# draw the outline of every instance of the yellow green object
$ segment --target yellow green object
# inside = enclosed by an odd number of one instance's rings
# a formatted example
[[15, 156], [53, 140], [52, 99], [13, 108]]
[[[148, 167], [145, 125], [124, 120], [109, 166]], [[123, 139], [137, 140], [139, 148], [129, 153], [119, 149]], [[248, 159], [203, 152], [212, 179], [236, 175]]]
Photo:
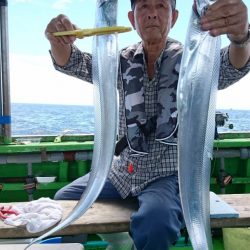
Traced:
[[225, 250], [245, 250], [250, 249], [250, 228], [223, 228], [223, 232], [224, 246]]
[[94, 28], [90, 29], [80, 29], [68, 31], [64, 31], [58, 32], [53, 33], [54, 36], [75, 36], [80, 39], [85, 37], [97, 35], [104, 35], [116, 33], [121, 33], [128, 32], [132, 30], [130, 27], [118, 26], [110, 26], [112, 27], [107, 26], [107, 27]]

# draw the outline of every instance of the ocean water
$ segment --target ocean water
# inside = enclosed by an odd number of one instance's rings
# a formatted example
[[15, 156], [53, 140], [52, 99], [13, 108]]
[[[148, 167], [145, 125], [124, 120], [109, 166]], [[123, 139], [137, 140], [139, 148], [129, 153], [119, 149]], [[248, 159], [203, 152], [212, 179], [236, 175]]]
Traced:
[[[94, 134], [94, 106], [59, 105], [39, 104], [28, 104], [12, 103], [11, 107], [12, 125], [12, 135], [60, 135], [65, 133], [72, 134]], [[228, 132], [233, 131], [250, 131], [250, 110], [218, 110], [229, 115], [229, 118], [224, 127], [219, 127], [218, 131]], [[233, 124], [233, 129], [229, 129], [229, 124]]]
[[[225, 110], [221, 109], [220, 112], [228, 114], [229, 118], [224, 127], [219, 127], [218, 130], [220, 132], [229, 132], [246, 131], [250, 132], [250, 109], [248, 110], [235, 110], [231, 109], [229, 110]], [[229, 126], [231, 124], [233, 125], [233, 129], [230, 129]]]
[[12, 135], [60, 135], [65, 133], [70, 134], [90, 134], [94, 133], [94, 107], [92, 106], [59, 105], [41, 104], [28, 104], [12, 103], [11, 107], [12, 125]]

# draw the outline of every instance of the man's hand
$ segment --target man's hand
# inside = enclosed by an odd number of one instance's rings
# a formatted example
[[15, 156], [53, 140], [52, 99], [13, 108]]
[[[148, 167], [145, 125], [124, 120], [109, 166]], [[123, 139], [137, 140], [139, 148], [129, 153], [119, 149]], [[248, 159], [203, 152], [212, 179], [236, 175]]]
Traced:
[[230, 39], [237, 42], [245, 41], [243, 40], [247, 38], [248, 32], [248, 23], [249, 25], [247, 8], [242, 0], [218, 0], [209, 7], [205, 15], [201, 20], [201, 25], [203, 30], [209, 31], [212, 36], [219, 36], [217, 35], [227, 34]]
[[250, 54], [250, 47], [249, 43], [244, 46], [240, 47], [236, 44], [244, 44], [248, 39], [249, 34], [248, 31], [249, 22], [248, 17], [248, 11], [246, 6], [242, 0], [218, 0], [209, 7], [204, 17], [201, 18], [201, 25], [202, 29], [209, 32], [212, 36], [218, 36], [226, 33], [228, 37], [231, 42], [229, 49], [229, 58], [231, 63], [235, 68], [240, 69], [246, 65], [249, 60]]
[[72, 24], [68, 17], [64, 15], [60, 14], [55, 18], [53, 18], [47, 26], [45, 31], [45, 35], [52, 45], [66, 45], [73, 44], [76, 39], [76, 37], [74, 36], [68, 36], [56, 37], [52, 34], [55, 32], [62, 31], [74, 30], [77, 29], [76, 25]]
[[53, 57], [55, 61], [58, 65], [63, 66], [67, 63], [70, 57], [71, 53], [71, 46], [77, 38], [74, 36], [66, 36], [56, 37], [52, 34], [55, 32], [62, 31], [66, 31], [73, 30], [77, 29], [76, 25], [72, 24], [67, 16], [61, 14], [51, 20], [47, 26], [45, 30], [45, 35], [49, 41], [51, 45], [51, 52]]

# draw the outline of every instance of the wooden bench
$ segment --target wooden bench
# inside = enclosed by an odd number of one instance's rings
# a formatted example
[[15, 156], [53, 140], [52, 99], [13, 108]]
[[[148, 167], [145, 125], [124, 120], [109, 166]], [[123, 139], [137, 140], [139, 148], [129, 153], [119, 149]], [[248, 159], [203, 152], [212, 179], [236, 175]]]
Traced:
[[[70, 235], [87, 233], [89, 234], [102, 233], [125, 232], [129, 230], [130, 217], [132, 212], [136, 209], [136, 203], [132, 201], [131, 202], [125, 201], [99, 201], [94, 203], [92, 207], [79, 219], [64, 229], [58, 232], [56, 235]], [[211, 219], [211, 227], [214, 228], [237, 227], [250, 227], [250, 194], [233, 194], [231, 195], [219, 195], [220, 198], [232, 206], [239, 214], [239, 218], [223, 218]], [[18, 228], [6, 225], [0, 221], [0, 238], [31, 238], [42, 234], [31, 234], [27, 232], [25, 228]], [[73, 201], [60, 201], [64, 211], [64, 218], [70, 213], [77, 202]]]
[[[67, 244], [43, 244], [37, 244], [33, 245], [28, 249], [31, 250], [84, 250], [84, 249], [83, 245], [75, 243], [71, 243]], [[0, 243], [0, 250], [22, 250], [28, 245], [26, 244], [11, 244], [1, 245]]]

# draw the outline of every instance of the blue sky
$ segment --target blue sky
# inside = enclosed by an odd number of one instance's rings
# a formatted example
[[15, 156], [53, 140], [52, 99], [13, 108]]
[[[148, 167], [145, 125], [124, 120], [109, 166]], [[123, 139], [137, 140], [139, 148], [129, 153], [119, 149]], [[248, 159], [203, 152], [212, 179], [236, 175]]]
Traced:
[[[72, 22], [83, 28], [90, 28], [94, 26], [95, 12], [95, 0], [9, 0], [8, 12], [9, 16], [9, 35], [10, 67], [11, 91], [11, 98], [12, 102], [44, 103], [69, 104], [92, 104], [93, 102], [91, 85], [82, 81], [64, 75], [55, 71], [52, 65], [48, 52], [49, 48], [49, 44], [44, 35], [44, 31], [49, 21], [54, 17], [61, 13], [69, 16]], [[220, 91], [218, 95], [217, 106], [220, 108], [250, 109], [250, 99], [247, 95], [250, 91], [250, 73], [245, 78], [233, 86], [224, 91]], [[177, 0], [177, 8], [180, 13], [177, 23], [170, 33], [170, 36], [184, 42], [189, 18], [191, 5], [192, 1]], [[127, 16], [130, 6], [130, 0], [120, 0], [118, 11], [118, 25], [130, 26]], [[132, 32], [119, 35], [119, 47], [121, 48], [140, 40], [135, 31]], [[91, 52], [91, 48], [92, 38], [86, 38], [75, 43], [80, 49]], [[225, 47], [228, 43], [227, 38], [223, 37], [222, 42]], [[250, 0], [243, 1], [250, 7]]]

